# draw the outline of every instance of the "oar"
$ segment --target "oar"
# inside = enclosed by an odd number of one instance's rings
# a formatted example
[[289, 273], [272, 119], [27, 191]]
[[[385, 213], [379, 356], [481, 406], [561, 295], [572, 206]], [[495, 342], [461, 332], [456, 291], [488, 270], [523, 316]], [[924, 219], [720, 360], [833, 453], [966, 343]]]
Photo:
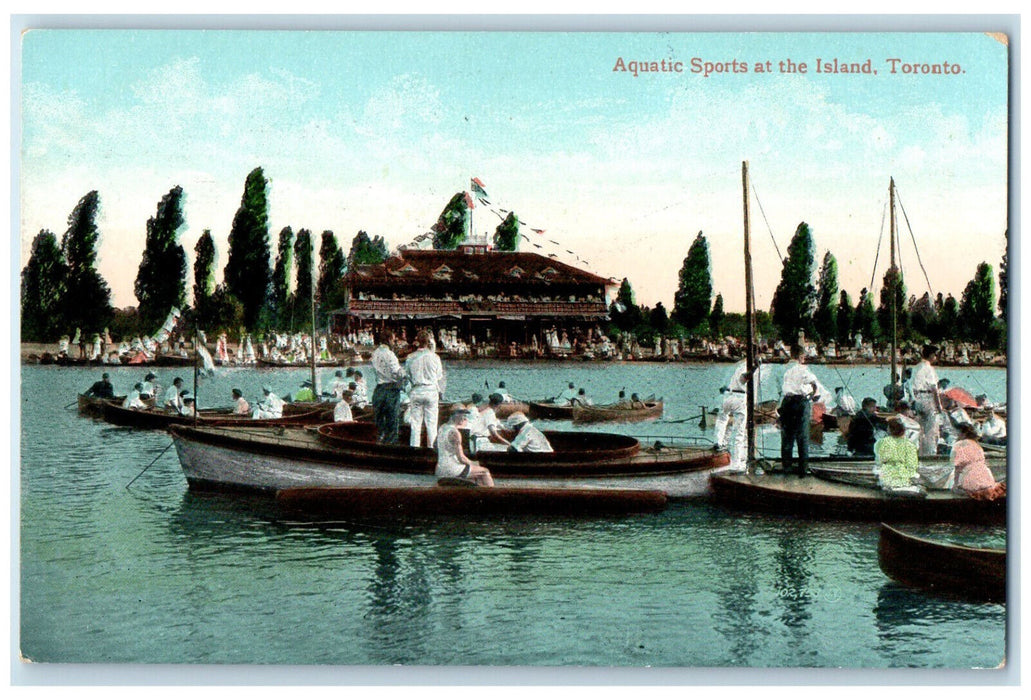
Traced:
[[170, 442], [154, 459], [151, 463], [147, 465], [144, 469], [125, 486], [126, 490], [133, 483], [155, 463], [174, 443]]
[[78, 403], [78, 400], [76, 400], [65, 406], [63, 410], [70, 408]]

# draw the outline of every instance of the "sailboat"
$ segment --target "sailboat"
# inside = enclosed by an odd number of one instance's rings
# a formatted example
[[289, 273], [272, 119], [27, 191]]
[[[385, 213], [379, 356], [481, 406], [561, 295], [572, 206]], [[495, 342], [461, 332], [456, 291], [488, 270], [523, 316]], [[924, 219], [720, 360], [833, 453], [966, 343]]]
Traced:
[[[716, 474], [711, 477], [711, 487], [716, 500], [730, 506], [750, 510], [770, 511], [811, 518], [943, 522], [1004, 522], [1006, 517], [1005, 499], [994, 501], [979, 501], [947, 491], [929, 491], [925, 498], [908, 499], [891, 496], [869, 485], [832, 481], [818, 477], [766, 472], [756, 458], [755, 443], [754, 369], [756, 365], [754, 331], [754, 293], [751, 255], [748, 165], [746, 160], [742, 165], [746, 302], [746, 358], [748, 374], [747, 403], [747, 453], [749, 468], [745, 474]], [[842, 473], [873, 474], [873, 460], [832, 460], [833, 468]], [[892, 351], [892, 376], [893, 390], [896, 377], [896, 346], [893, 326]], [[894, 248], [894, 213], [892, 219], [892, 269], [895, 269]], [[894, 210], [894, 183], [892, 179], [890, 188]], [[811, 459], [810, 470], [819, 469]]]

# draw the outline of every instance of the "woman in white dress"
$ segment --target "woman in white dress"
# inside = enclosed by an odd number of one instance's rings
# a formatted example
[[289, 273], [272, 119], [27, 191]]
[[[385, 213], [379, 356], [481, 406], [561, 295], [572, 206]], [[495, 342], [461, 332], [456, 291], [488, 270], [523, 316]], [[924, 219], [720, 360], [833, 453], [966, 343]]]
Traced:
[[466, 456], [463, 449], [460, 428], [465, 427], [471, 414], [470, 410], [464, 406], [457, 406], [452, 412], [449, 420], [440, 430], [437, 437], [437, 449], [438, 457], [435, 473], [438, 478], [459, 478], [468, 479], [482, 486], [493, 487], [494, 483], [489, 471]]

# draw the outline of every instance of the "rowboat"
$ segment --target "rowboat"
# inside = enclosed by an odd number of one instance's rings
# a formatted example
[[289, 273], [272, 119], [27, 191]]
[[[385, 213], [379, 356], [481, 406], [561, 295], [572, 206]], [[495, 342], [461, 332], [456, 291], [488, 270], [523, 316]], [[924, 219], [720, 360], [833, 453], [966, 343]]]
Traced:
[[[513, 401], [509, 402], [502, 402], [494, 408], [496, 417], [502, 420], [516, 412], [521, 412], [525, 415], [529, 415], [530, 407], [528, 403], [520, 401]], [[451, 403], [439, 403], [439, 419], [441, 424], [449, 418], [453, 407], [457, 404]]]
[[1002, 523], [1006, 517], [1006, 498], [990, 501], [977, 500], [949, 491], [929, 490], [923, 498], [909, 498], [890, 495], [878, 489], [828, 481], [819, 478], [782, 474], [717, 474], [712, 477], [712, 491], [716, 501], [732, 508], [778, 513], [809, 519], [935, 522]]
[[656, 401], [647, 401], [636, 404], [622, 403], [594, 406], [574, 405], [572, 411], [572, 420], [576, 423], [615, 422], [637, 422], [660, 418], [663, 413], [663, 402], [661, 399]]
[[882, 523], [878, 548], [878, 559], [881, 570], [889, 577], [905, 585], [946, 597], [956, 597], [979, 602], [1006, 603], [1006, 549], [980, 548], [953, 543], [936, 541], [912, 535]]
[[[377, 444], [375, 426], [367, 423], [341, 423], [305, 429], [284, 427], [250, 428], [174, 426], [170, 429], [187, 482], [194, 488], [272, 492], [296, 487], [427, 487], [435, 484], [436, 452], [430, 449]], [[475, 458], [490, 470], [498, 487], [635, 489], [660, 491], [673, 499], [707, 494], [710, 474], [729, 465], [729, 454], [696, 447], [644, 447], [634, 439], [620, 435], [546, 432], [556, 453], [478, 453]], [[406, 441], [408, 428], [402, 428], [402, 442]]]
[[668, 500], [662, 492], [633, 489], [588, 489], [497, 487], [489, 488], [461, 485], [459, 480], [440, 480], [446, 482], [424, 487], [366, 488], [296, 488], [277, 491], [276, 505], [288, 515], [322, 518], [388, 518], [392, 520], [413, 517], [449, 515], [478, 516], [541, 515], [580, 516], [606, 516], [658, 512], [667, 506]]
[[529, 415], [535, 419], [554, 420], [572, 420], [573, 416], [573, 405], [568, 403], [561, 404], [549, 401], [542, 401], [540, 402], [529, 402]]
[[[102, 417], [104, 406], [109, 402], [114, 402], [120, 405], [124, 402], [126, 396], [116, 396], [110, 399], [106, 399], [79, 394], [77, 398], [78, 410], [80, 414], [96, 417]], [[143, 402], [149, 406], [155, 406], [155, 398], [143, 399]]]
[[162, 430], [174, 425], [237, 425], [256, 426], [309, 425], [325, 422], [321, 411], [314, 411], [272, 419], [254, 419], [249, 416], [233, 414], [232, 409], [202, 409], [197, 417], [173, 414], [157, 408], [142, 410], [123, 408], [120, 403], [108, 402], [103, 405], [102, 414], [104, 421], [115, 425], [140, 429], [155, 429]]

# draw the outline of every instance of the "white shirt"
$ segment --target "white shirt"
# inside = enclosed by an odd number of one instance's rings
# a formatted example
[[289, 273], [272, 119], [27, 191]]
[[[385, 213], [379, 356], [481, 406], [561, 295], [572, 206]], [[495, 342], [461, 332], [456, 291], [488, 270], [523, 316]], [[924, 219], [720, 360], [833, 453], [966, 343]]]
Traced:
[[501, 425], [493, 408], [488, 407], [469, 418], [468, 425], [471, 435], [475, 437], [489, 437], [491, 427], [500, 428]]
[[843, 413], [850, 415], [855, 415], [858, 410], [856, 400], [849, 394], [842, 392], [836, 399], [837, 408]]
[[353, 422], [353, 416], [350, 407], [346, 401], [341, 400], [336, 405], [334, 409], [334, 422]]
[[182, 411], [183, 405], [180, 394], [180, 389], [173, 384], [166, 392], [164, 398], [164, 405], [181, 413]]
[[807, 366], [792, 359], [788, 364], [784, 375], [782, 387], [782, 392], [784, 396], [795, 395], [810, 396], [818, 388], [819, 383], [815, 376]]
[[[736, 367], [734, 372], [728, 384], [730, 391], [743, 394], [747, 393], [747, 362], [740, 362]], [[770, 369], [768, 365], [757, 364], [753, 376], [753, 393], [758, 390], [761, 384], [768, 378]]]
[[1006, 423], [997, 416], [991, 416], [984, 421], [981, 426], [981, 434], [983, 438], [988, 438], [1001, 439], [1006, 437], [1007, 433]]
[[567, 388], [556, 398], [556, 403], [563, 404], [571, 403], [577, 396], [575, 388]]
[[402, 382], [405, 378], [405, 372], [394, 352], [387, 345], [380, 345], [373, 352], [370, 361], [374, 372], [376, 376], [376, 384], [397, 383]]
[[511, 442], [512, 446], [519, 452], [552, 452], [554, 451], [548, 440], [541, 431], [528, 422], [525, 422], [521, 427], [518, 433]]
[[931, 392], [937, 391], [938, 383], [938, 377], [932, 365], [926, 360], [922, 360], [916, 367], [913, 373], [912, 380], [912, 387], [916, 400], [930, 400]]
[[148, 406], [140, 399], [140, 393], [134, 389], [135, 390], [130, 391], [122, 405], [125, 408], [141, 410], [145, 410]]
[[445, 386], [444, 371], [439, 357], [429, 349], [423, 348], [413, 353], [406, 358], [405, 367], [408, 377], [412, 384], [413, 388], [430, 388], [443, 395]]
[[241, 415], [246, 415], [250, 414], [250, 408], [249, 404], [244, 397], [236, 398], [234, 414]]

